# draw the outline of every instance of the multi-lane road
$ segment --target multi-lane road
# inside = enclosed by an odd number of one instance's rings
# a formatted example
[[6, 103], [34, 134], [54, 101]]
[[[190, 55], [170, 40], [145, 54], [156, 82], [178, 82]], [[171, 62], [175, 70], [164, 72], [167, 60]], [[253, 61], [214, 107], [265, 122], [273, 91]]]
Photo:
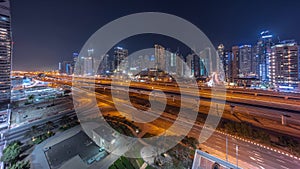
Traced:
[[[238, 158], [239, 166], [245, 168], [261, 168], [259, 169], [268, 168], [284, 168], [282, 169], [291, 168], [300, 168], [300, 163], [299, 159], [289, 155], [275, 149], [246, 140], [240, 139], [233, 136], [227, 135], [228, 139], [228, 149], [229, 161], [234, 164], [237, 162], [235, 157], [236, 153], [236, 145], [240, 146], [239, 147], [239, 154]], [[226, 134], [221, 132], [216, 131], [212, 135], [207, 141], [201, 144], [201, 148], [206, 151], [215, 156], [225, 159], [226, 145]], [[183, 120], [179, 123], [183, 126], [188, 125], [194, 125], [189, 134], [189, 135], [198, 138], [203, 126], [197, 123], [196, 124], [188, 119], [181, 119]], [[124, 104], [123, 109], [121, 113], [129, 118], [132, 118], [132, 111], [135, 109], [131, 107], [133, 105], [126, 105], [127, 101], [122, 101], [122, 99], [117, 99], [118, 104]], [[169, 115], [167, 116], [160, 116], [159, 119], [162, 122], [159, 124], [166, 123], [170, 123], [167, 126], [171, 124], [176, 120], [176, 116]], [[97, 94], [99, 100], [98, 101], [107, 103], [111, 102], [111, 106], [114, 106], [115, 102], [112, 102], [109, 97], [103, 96], [105, 95], [98, 96], [100, 94]], [[134, 118], [144, 118], [139, 120], [143, 121], [147, 121], [147, 118], [152, 119], [152, 115], [156, 117], [158, 116], [152, 112], [144, 116], [139, 116]], [[151, 123], [149, 125], [155, 127], [163, 128], [163, 126]], [[83, 94], [80, 96], [83, 99], [90, 97]], [[181, 130], [179, 127], [177, 132]], [[172, 133], [176, 135], [177, 133]]]

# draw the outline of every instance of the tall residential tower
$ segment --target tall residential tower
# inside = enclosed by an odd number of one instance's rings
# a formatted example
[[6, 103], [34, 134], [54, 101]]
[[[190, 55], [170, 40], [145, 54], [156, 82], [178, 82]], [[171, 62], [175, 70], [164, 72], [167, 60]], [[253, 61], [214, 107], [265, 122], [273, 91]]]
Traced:
[[299, 48], [298, 44], [294, 41], [292, 40], [288, 40], [290, 41], [283, 41], [276, 45], [272, 46], [272, 54], [270, 58], [270, 77], [271, 83], [275, 86], [273, 87], [285, 88], [287, 87], [294, 88], [298, 87], [300, 78], [300, 69], [299, 65], [300, 61], [299, 56]]

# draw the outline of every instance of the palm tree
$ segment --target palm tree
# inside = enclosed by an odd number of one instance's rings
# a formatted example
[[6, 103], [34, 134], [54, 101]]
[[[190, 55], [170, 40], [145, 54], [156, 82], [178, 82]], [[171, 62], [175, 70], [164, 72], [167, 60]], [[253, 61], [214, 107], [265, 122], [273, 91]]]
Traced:
[[46, 128], [47, 132], [50, 132], [54, 127], [54, 123], [52, 121], [48, 121], [46, 124]]
[[71, 120], [70, 117], [69, 117], [65, 115], [65, 117], [64, 115], [61, 119], [61, 125], [65, 126], [69, 124]]
[[36, 137], [39, 133], [39, 131], [37, 127], [38, 126], [32, 126], [30, 132], [30, 134], [32, 138], [32, 140], [35, 140], [35, 135]]
[[32, 101], [30, 102], [32, 103], [35, 96], [33, 95], [29, 95], [28, 98], [28, 100]]

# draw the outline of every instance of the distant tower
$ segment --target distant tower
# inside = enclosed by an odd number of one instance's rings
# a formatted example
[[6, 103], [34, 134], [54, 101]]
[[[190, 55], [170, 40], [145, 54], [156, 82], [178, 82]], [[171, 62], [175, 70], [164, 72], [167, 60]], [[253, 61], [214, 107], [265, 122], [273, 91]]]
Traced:
[[233, 82], [238, 78], [239, 68], [239, 63], [238, 65], [239, 57], [239, 46], [233, 46], [232, 49], [232, 71], [231, 69], [232, 73], [231, 82]]
[[257, 70], [258, 76], [260, 80], [265, 82], [269, 82], [270, 76], [270, 70], [269, 72], [270, 66], [271, 47], [272, 45], [273, 47], [273, 40], [272, 42], [273, 36], [268, 30], [260, 33], [260, 36], [257, 43], [256, 48], [258, 48], [254, 51], [256, 51], [257, 61]]
[[[128, 62], [124, 63], [125, 62], [125, 58], [129, 57], [128, 56], [128, 50], [121, 47], [115, 47], [114, 49], [114, 53], [112, 63], [112, 71], [122, 72], [123, 71], [127, 71], [124, 69], [128, 68]], [[122, 61], [124, 61], [122, 65], [123, 67], [120, 66], [120, 65]]]
[[226, 80], [226, 75], [224, 67], [224, 62], [225, 52], [225, 48], [223, 44], [220, 44], [218, 47], [217, 53], [218, 55], [216, 57], [216, 65], [217, 63], [216, 70], [217, 74], [222, 81]]
[[239, 66], [239, 74], [244, 76], [248, 76], [251, 72], [252, 62], [252, 46], [250, 45], [243, 45], [239, 47], [239, 58], [238, 62]]
[[231, 81], [232, 73], [232, 52], [230, 51], [225, 51], [224, 54], [223, 61], [223, 65], [224, 69], [225, 77], [226, 82], [230, 82]]
[[98, 70], [101, 75], [103, 75], [109, 73], [110, 70], [109, 65], [110, 67], [109, 62], [108, 58], [109, 60], [109, 56], [108, 54], [104, 54], [103, 56], [102, 54], [102, 59], [99, 66]]
[[10, 102], [11, 92], [11, 70], [12, 64], [11, 66], [12, 54], [12, 43], [11, 24], [10, 5], [9, 0], [1, 0], [0, 3], [0, 32], [1, 36], [0, 51], [0, 100], [0, 110], [7, 109]]
[[62, 64], [63, 63], [59, 62], [58, 67], [58, 72], [61, 73], [62, 73]]
[[156, 64], [156, 68], [162, 70], [166, 70], [166, 58], [165, 54], [166, 56], [165, 48], [163, 46], [159, 45], [156, 44], [155, 47], [155, 52]]
[[76, 52], [74, 52], [73, 55], [73, 60], [74, 64], [77, 62], [79, 54]]
[[75, 70], [75, 66], [77, 61], [78, 61], [78, 56], [80, 55], [76, 52], [74, 52], [72, 58], [73, 56], [71, 63], [71, 74], [73, 74]]
[[83, 64], [84, 70], [84, 75], [91, 76], [95, 75], [94, 68], [94, 59], [93, 61], [94, 56], [93, 58], [94, 53], [94, 49], [88, 49], [87, 54], [88, 52], [88, 56], [87, 56], [83, 58], [84, 60]]

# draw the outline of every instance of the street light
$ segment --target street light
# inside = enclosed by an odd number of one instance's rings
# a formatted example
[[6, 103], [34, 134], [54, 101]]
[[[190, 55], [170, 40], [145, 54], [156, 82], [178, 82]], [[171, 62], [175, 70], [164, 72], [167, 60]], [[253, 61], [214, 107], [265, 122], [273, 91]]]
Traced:
[[226, 161], [228, 161], [228, 135], [226, 133]]
[[238, 169], [238, 145], [236, 143], [236, 165]]

